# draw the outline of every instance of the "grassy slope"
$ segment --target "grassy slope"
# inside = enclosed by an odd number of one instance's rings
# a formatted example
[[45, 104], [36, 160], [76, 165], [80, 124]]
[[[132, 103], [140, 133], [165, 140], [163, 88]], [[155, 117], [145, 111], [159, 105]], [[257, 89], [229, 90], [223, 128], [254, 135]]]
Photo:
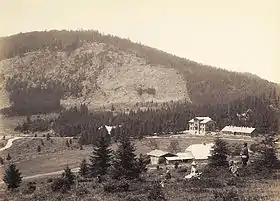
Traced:
[[[82, 159], [84, 158], [88, 159], [89, 155], [91, 154], [92, 148], [91, 146], [84, 146], [84, 150], [80, 150], [76, 140], [73, 140], [73, 143], [70, 148], [66, 147], [66, 139], [54, 139], [52, 143], [44, 138], [44, 146], [41, 145], [41, 139], [24, 139], [15, 141], [13, 146], [8, 150], [1, 152], [0, 155], [4, 158], [6, 158], [7, 154], [10, 153], [13, 162], [15, 162], [22, 172], [24, 176], [30, 176], [45, 173], [58, 171], [64, 168], [67, 163], [73, 168], [78, 167]], [[136, 154], [145, 154], [153, 150], [152, 144], [157, 144], [159, 149], [167, 151], [170, 143], [170, 139], [162, 138], [152, 140], [156, 143], [152, 143], [150, 139], [144, 139], [140, 141], [137, 140], [135, 143], [136, 149]], [[178, 139], [179, 145], [179, 149], [183, 152], [188, 146], [192, 144], [206, 142], [206, 143], [213, 142], [214, 138], [212, 137], [195, 137], [197, 138], [191, 137], [193, 138], [186, 138]], [[239, 139], [227, 141], [231, 144], [234, 143], [242, 143], [243, 140], [237, 140]], [[38, 145], [40, 145], [42, 150], [38, 155], [37, 148]], [[116, 144], [113, 144], [111, 149], [116, 150], [117, 146]], [[249, 145], [252, 142], [248, 141]]]

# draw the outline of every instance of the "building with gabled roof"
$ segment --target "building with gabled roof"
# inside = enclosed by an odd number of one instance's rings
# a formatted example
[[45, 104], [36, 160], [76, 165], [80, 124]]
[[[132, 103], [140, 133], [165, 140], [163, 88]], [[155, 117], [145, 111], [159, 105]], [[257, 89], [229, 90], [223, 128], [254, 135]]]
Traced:
[[192, 119], [188, 122], [189, 124], [189, 132], [193, 134], [206, 134], [207, 132], [211, 132], [215, 130], [215, 122], [209, 117], [196, 117]]
[[226, 126], [220, 131], [225, 134], [241, 135], [250, 135], [255, 133], [256, 131], [256, 129], [252, 127], [244, 127], [230, 126]]
[[159, 164], [164, 163], [166, 162], [166, 158], [164, 157], [172, 157], [177, 155], [168, 152], [156, 149], [146, 154], [149, 156], [150, 156], [151, 163], [152, 165], [156, 165]]

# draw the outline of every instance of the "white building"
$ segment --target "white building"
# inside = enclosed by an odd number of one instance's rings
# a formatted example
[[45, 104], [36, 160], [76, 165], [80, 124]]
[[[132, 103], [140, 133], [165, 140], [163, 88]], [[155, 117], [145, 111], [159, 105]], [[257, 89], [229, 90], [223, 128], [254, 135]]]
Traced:
[[211, 157], [211, 152], [213, 149], [214, 143], [209, 143], [207, 144], [205, 143], [201, 144], [193, 144], [186, 148], [185, 152], [191, 152], [195, 160], [207, 160], [210, 155]]
[[250, 135], [256, 132], [256, 129], [251, 127], [244, 127], [230, 126], [226, 126], [220, 131], [225, 134], [241, 135]]
[[189, 152], [190, 151], [186, 152], [181, 152], [176, 154], [176, 156], [169, 157], [165, 157], [166, 161], [167, 164], [171, 164], [176, 162], [183, 163], [187, 163], [193, 160], [194, 158], [193, 154], [191, 153], [193, 152]]
[[205, 133], [210, 132], [215, 130], [215, 122], [209, 117], [195, 117], [189, 121], [189, 132], [191, 132], [193, 134], [207, 134]]

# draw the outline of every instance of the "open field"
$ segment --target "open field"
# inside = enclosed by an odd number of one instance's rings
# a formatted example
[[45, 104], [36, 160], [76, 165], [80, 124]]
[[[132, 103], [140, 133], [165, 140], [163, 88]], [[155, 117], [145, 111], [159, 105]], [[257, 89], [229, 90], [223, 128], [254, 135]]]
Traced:
[[[8, 149], [0, 152], [0, 157], [6, 158], [8, 153], [11, 155], [12, 159], [11, 161], [17, 164], [23, 175], [24, 176], [33, 176], [39, 174], [41, 174], [58, 171], [62, 170], [67, 164], [72, 168], [78, 167], [82, 159], [84, 158], [88, 159], [89, 155], [91, 154], [92, 148], [91, 146], [83, 146], [83, 150], [80, 150], [77, 140], [72, 139], [72, 143], [69, 148], [66, 145], [66, 139], [60, 138], [52, 138], [52, 140], [47, 141], [46, 138], [27, 138], [14, 141], [13, 145]], [[214, 137], [192, 136], [191, 137], [177, 138], [159, 138], [153, 139], [147, 138], [140, 140], [135, 141], [136, 150], [136, 154], [145, 154], [149, 152], [154, 149], [155, 143], [157, 148], [162, 150], [169, 151], [168, 148], [171, 140], [177, 139], [179, 144], [179, 149], [183, 152], [189, 145], [197, 143], [208, 143], [214, 141]], [[239, 143], [243, 142], [237, 139], [238, 140], [228, 140], [229, 144]], [[111, 149], [115, 150], [117, 148], [117, 144], [113, 144]], [[41, 147], [41, 151], [39, 154], [36, 150], [39, 145]], [[4, 167], [0, 168], [0, 174], [4, 172]]]

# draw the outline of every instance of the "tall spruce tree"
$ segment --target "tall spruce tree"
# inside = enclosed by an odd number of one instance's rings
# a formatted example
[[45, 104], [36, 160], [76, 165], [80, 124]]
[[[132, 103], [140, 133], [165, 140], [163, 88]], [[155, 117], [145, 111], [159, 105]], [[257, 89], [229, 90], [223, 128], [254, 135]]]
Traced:
[[139, 177], [139, 171], [138, 162], [135, 153], [135, 149], [134, 145], [130, 140], [128, 133], [123, 133], [120, 140], [120, 143], [116, 152], [115, 157], [113, 164], [113, 177], [116, 178], [124, 177], [128, 179], [131, 179]]
[[108, 147], [110, 146], [110, 142], [106, 136], [102, 134], [97, 141], [93, 149], [92, 155], [90, 157], [89, 162], [90, 160], [89, 167], [89, 171], [91, 176], [104, 175], [106, 174], [111, 164], [111, 158], [112, 150]]
[[86, 160], [87, 159], [83, 159], [80, 165], [80, 168], [79, 173], [82, 177], [86, 177], [88, 174], [88, 170], [89, 172], [88, 167]]
[[8, 168], [6, 169], [5, 174], [3, 180], [7, 186], [9, 190], [10, 189], [14, 189], [19, 187], [22, 181], [21, 172], [17, 168], [15, 164], [10, 164]]
[[274, 134], [269, 134], [271, 135], [266, 135], [264, 138], [258, 145], [257, 153], [259, 153], [259, 157], [255, 160], [255, 166], [256, 168], [262, 170], [260, 169], [267, 168], [268, 170], [279, 169], [280, 167], [280, 163], [278, 159], [276, 154], [277, 152], [277, 147], [276, 143], [278, 140]]
[[227, 160], [227, 156], [230, 152], [229, 151], [227, 142], [219, 138], [216, 138], [215, 140], [213, 149], [210, 157], [209, 158], [209, 165], [212, 166], [216, 167], [223, 166], [227, 166], [228, 164]]

